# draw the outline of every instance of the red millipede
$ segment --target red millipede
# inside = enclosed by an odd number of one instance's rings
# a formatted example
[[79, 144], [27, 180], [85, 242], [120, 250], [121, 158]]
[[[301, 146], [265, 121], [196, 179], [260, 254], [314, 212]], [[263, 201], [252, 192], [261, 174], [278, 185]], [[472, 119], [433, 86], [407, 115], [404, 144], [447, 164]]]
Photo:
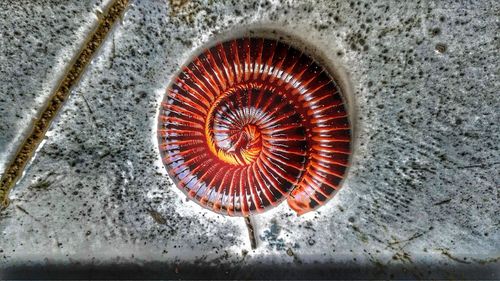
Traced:
[[341, 90], [327, 70], [302, 51], [284, 42], [258, 37], [246, 37], [223, 42], [206, 50], [187, 64], [169, 86], [159, 112], [158, 137], [161, 156], [168, 173], [179, 188], [200, 205], [215, 212], [232, 216], [247, 216], [273, 208], [286, 199], [290, 207], [300, 215], [325, 204], [339, 188], [349, 163], [351, 132], [348, 115]]

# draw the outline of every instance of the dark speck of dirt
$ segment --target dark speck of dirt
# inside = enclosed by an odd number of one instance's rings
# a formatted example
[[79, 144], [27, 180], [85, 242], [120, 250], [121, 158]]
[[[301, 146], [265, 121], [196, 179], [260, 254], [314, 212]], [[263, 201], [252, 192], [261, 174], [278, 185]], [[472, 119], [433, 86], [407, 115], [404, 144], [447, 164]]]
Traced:
[[441, 54], [446, 52], [447, 48], [445, 44], [441, 43], [437, 43], [439, 44], [436, 44], [435, 49], [436, 53], [437, 53]]
[[438, 28], [434, 28], [429, 31], [429, 32], [431, 36], [432, 37], [433, 37], [437, 36], [441, 34], [441, 30]]
[[139, 102], [147, 97], [147, 93], [145, 91], [142, 91], [138, 92], [138, 93], [134, 100], [135, 100], [136, 103], [140, 103]]

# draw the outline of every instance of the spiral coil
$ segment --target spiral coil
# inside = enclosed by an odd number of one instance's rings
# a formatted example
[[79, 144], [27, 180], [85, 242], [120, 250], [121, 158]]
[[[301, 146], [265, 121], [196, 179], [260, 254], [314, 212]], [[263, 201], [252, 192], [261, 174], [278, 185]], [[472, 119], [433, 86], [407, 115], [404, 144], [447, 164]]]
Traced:
[[276, 40], [249, 37], [223, 42], [203, 52], [182, 69], [169, 88], [160, 109], [158, 131], [159, 147], [163, 162], [169, 174], [180, 189], [202, 206], [218, 213], [233, 216], [246, 216], [270, 209], [286, 199], [290, 207], [300, 215], [323, 205], [338, 189], [346, 171], [350, 152], [351, 132], [346, 108], [339, 88], [327, 71], [307, 55], [290, 45]]

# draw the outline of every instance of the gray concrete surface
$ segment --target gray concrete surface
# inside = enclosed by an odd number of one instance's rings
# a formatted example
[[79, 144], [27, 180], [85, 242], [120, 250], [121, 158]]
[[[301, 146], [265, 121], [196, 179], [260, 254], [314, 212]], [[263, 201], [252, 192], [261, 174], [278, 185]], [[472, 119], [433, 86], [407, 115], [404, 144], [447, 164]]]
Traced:
[[[243, 3], [207, 1], [192, 1], [174, 6], [164, 1], [133, 1], [120, 24], [109, 37], [49, 131], [46, 140], [11, 195], [11, 205], [0, 217], [0, 269], [45, 265], [100, 266], [161, 263], [172, 277], [193, 274], [195, 266], [228, 268], [217, 273], [221, 276], [244, 277], [281, 277], [262, 273], [259, 268], [269, 265], [283, 276], [302, 278], [307, 275], [292, 275], [304, 268], [309, 277], [320, 278], [350, 268], [361, 276], [428, 278], [499, 277], [500, 239], [498, 151], [499, 138], [498, 17], [499, 4], [495, 1], [416, 1], [404, 4], [397, 1], [250, 1]], [[276, 28], [312, 44], [347, 73], [352, 87], [353, 104], [356, 111], [357, 139], [352, 167], [342, 189], [330, 203], [313, 213], [297, 217], [284, 205], [256, 217], [259, 248], [251, 251], [243, 219], [216, 215], [189, 201], [173, 186], [160, 162], [155, 140], [156, 114], [169, 80], [194, 51], [215, 36], [249, 24]]]
[[88, 34], [96, 23], [98, 19], [99, 12], [107, 6], [108, 0], [77, 1], [55, 1], [51, 0], [23, 1], [15, 1], [1, 0], [0, 5], [0, 134], [0, 176], [4, 173], [7, 164], [15, 154], [19, 144], [24, 140], [32, 122], [59, 81], [60, 77], [65, 71], [74, 55], [85, 41]]

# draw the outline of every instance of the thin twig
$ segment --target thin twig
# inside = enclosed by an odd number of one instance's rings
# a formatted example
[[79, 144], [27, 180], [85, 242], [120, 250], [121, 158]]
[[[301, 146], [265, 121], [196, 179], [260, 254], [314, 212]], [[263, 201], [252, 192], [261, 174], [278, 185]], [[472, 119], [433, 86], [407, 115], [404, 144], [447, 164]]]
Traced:
[[255, 233], [252, 221], [250, 216], [245, 216], [244, 218], [248, 231], [250, 241], [252, 250], [253, 249], [256, 249], [257, 243], [255, 235]]

